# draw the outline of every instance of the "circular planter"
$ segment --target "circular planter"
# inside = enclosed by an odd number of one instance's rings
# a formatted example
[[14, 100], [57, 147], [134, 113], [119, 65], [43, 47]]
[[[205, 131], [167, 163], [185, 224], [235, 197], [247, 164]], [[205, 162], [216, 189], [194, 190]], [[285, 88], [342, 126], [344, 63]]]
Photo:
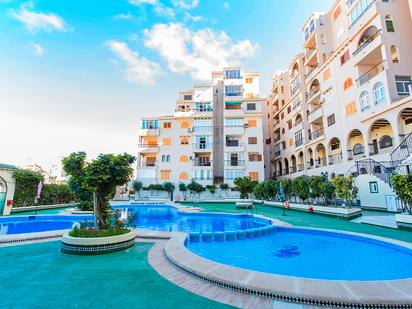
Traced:
[[132, 247], [135, 243], [136, 234], [136, 230], [132, 230], [125, 234], [114, 236], [105, 237], [87, 238], [75, 237], [69, 236], [68, 232], [65, 233], [62, 238], [62, 244], [61, 251], [64, 253], [82, 255], [94, 255], [107, 253], [119, 251]]

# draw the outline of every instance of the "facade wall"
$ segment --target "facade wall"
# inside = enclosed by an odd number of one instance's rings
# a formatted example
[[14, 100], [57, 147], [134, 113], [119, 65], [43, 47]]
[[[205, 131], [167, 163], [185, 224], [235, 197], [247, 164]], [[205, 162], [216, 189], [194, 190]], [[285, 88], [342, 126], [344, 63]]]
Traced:
[[[224, 165], [224, 182], [232, 186], [235, 178], [243, 176], [249, 176], [254, 179], [263, 180], [265, 176], [264, 161], [263, 111], [266, 100], [259, 96], [259, 84], [260, 74], [244, 72], [243, 68], [228, 68], [220, 72], [213, 72], [211, 84], [194, 85], [192, 90], [180, 91], [174, 115], [170, 117], [141, 118], [141, 128], [139, 138], [137, 178], [143, 182], [145, 186], [154, 183], [172, 182], [176, 185], [181, 182], [188, 183], [193, 179], [205, 186], [213, 183], [213, 118], [214, 101], [213, 88], [218, 82], [222, 83], [225, 92], [223, 113], [224, 121], [223, 135], [224, 143], [223, 151]], [[147, 157], [151, 157], [151, 163], [147, 166]], [[146, 147], [149, 141], [153, 144], [153, 147]]]

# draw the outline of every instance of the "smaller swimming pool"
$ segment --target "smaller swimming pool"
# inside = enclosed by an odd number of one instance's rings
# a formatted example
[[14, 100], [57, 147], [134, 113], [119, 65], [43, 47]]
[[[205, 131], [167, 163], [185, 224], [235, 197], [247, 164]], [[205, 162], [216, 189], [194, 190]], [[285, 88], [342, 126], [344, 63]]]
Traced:
[[340, 233], [300, 228], [277, 227], [271, 235], [240, 241], [208, 242], [186, 242], [187, 248], [199, 255], [219, 263], [251, 270], [282, 275], [316, 279], [339, 280], [352, 280], [361, 281], [407, 279], [412, 278], [412, 250], [407, 248], [368, 238]]

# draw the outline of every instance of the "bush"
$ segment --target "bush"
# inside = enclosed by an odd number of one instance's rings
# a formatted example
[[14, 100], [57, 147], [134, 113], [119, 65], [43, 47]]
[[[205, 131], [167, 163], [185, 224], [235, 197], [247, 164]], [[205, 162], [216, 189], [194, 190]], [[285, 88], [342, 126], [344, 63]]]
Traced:
[[44, 177], [41, 173], [25, 169], [18, 169], [13, 172], [13, 177], [16, 181], [14, 198], [13, 207], [21, 207], [30, 206], [34, 205], [34, 199], [37, 194], [37, 190], [39, 181], [44, 181]]
[[333, 179], [332, 182], [336, 188], [336, 193], [337, 197], [343, 199], [345, 202], [346, 207], [351, 208], [354, 199], [357, 197], [358, 189], [354, 184], [354, 181], [352, 176], [346, 177], [340, 176], [338, 177]]
[[44, 184], [40, 199], [39, 200], [40, 205], [66, 204], [67, 203], [73, 202], [75, 197], [74, 195], [69, 188], [70, 187], [66, 184]]
[[187, 188], [190, 192], [191, 194], [196, 193], [200, 194], [200, 193], [204, 191], [204, 187], [200, 184], [193, 180], [187, 186]]
[[412, 174], [404, 175], [399, 174], [395, 174], [391, 179], [392, 181], [392, 185], [395, 192], [398, 197], [405, 205], [410, 206], [412, 205]]
[[214, 185], [207, 185], [206, 188], [211, 194], [214, 194], [216, 191], [216, 186]]
[[139, 180], [135, 180], [132, 182], [132, 186], [135, 193], [136, 194], [140, 197], [140, 191], [143, 187], [142, 182], [138, 181]]
[[243, 177], [241, 178], [236, 178], [234, 181], [235, 187], [236, 185], [236, 190], [240, 192], [240, 198], [243, 199], [247, 199], [249, 198], [249, 194], [253, 192], [255, 188], [258, 184], [258, 181], [254, 181], [252, 180], [248, 177]]

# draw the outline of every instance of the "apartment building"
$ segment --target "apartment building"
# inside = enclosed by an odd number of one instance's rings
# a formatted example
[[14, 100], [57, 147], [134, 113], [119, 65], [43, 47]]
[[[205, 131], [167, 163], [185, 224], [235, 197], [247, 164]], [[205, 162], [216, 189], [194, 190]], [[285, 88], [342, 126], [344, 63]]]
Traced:
[[305, 23], [302, 30], [304, 39], [302, 52], [292, 59], [286, 71], [277, 73], [272, 80], [272, 92], [267, 101], [273, 117], [269, 126], [271, 133], [270, 174], [274, 177], [296, 177], [300, 175], [318, 175], [325, 172], [329, 177], [351, 174], [356, 175], [362, 203], [383, 208], [394, 202], [394, 195], [390, 185], [390, 175], [394, 170], [404, 168], [403, 163], [412, 151], [412, 85], [412, 23], [409, 2], [404, 0], [336, 0], [328, 12], [313, 13]]
[[253, 179], [264, 180], [263, 137], [263, 110], [266, 99], [259, 97], [259, 85], [260, 73], [246, 73], [243, 68], [227, 68], [222, 71], [212, 73], [211, 83], [194, 85], [193, 89], [180, 91], [173, 116], [142, 118], [140, 122], [137, 173], [137, 178], [145, 185], [170, 181], [176, 185], [181, 182], [189, 183], [192, 179], [204, 185], [227, 183], [233, 187], [233, 180], [238, 177], [248, 176]]

